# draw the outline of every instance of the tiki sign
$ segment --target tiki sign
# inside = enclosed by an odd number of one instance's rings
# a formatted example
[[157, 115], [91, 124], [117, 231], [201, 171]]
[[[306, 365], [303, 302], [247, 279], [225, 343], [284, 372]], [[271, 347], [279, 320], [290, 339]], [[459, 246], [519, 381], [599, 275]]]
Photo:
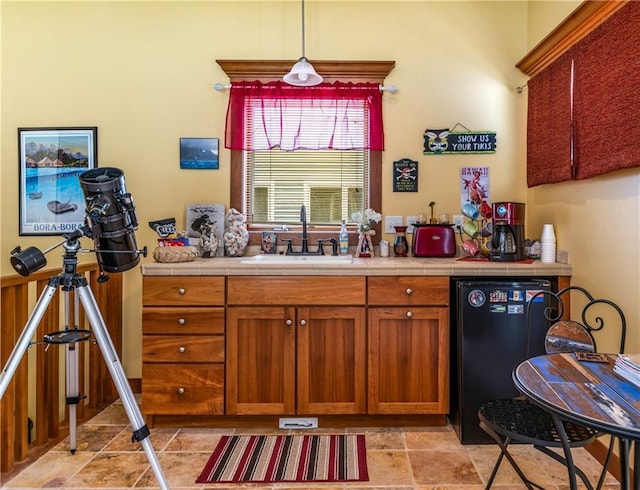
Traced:
[[471, 154], [496, 153], [496, 132], [492, 131], [474, 131], [452, 132], [447, 129], [427, 129], [424, 133], [424, 155], [459, 154]]

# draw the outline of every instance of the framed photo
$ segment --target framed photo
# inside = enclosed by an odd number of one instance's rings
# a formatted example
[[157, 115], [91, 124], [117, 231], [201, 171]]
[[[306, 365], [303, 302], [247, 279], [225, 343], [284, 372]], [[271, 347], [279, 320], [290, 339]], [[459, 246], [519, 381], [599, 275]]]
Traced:
[[224, 204], [190, 204], [187, 206], [186, 219], [186, 227], [187, 237], [189, 240], [189, 244], [197, 247], [201, 236], [201, 227], [205, 222], [209, 223], [213, 226], [214, 232], [219, 244], [216, 254], [218, 256], [224, 256], [223, 236], [225, 231], [225, 208]]
[[97, 127], [79, 127], [77, 128], [18, 128], [19, 167], [20, 171], [19, 200], [19, 235], [59, 235], [73, 231], [84, 223], [85, 217], [84, 195], [78, 178], [83, 172], [97, 167]]
[[180, 169], [219, 169], [219, 138], [180, 138]]

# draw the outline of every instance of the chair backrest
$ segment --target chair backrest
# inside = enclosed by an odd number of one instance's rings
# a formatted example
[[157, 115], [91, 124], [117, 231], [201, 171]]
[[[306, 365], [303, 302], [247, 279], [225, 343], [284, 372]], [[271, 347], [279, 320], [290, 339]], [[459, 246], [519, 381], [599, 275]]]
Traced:
[[[528, 313], [527, 323], [528, 327], [526, 352], [528, 357], [530, 350], [529, 342], [533, 331], [542, 328], [547, 328], [544, 348], [547, 353], [570, 352], [597, 352], [597, 347], [593, 333], [602, 330], [607, 324], [607, 330], [611, 331], [611, 335], [615, 335], [615, 326], [618, 330], [619, 348], [618, 353], [624, 353], [626, 338], [626, 319], [620, 307], [608, 299], [595, 298], [585, 289], [579, 286], [570, 286], [557, 292], [541, 291], [532, 297], [529, 306], [538, 297], [544, 297], [548, 302], [544, 312], [544, 325], [540, 325], [540, 319], [535, 317], [531, 314], [532, 308], [528, 308]], [[568, 307], [572, 304], [574, 312], [579, 308], [579, 319], [573, 320], [566, 319], [570, 312]]]

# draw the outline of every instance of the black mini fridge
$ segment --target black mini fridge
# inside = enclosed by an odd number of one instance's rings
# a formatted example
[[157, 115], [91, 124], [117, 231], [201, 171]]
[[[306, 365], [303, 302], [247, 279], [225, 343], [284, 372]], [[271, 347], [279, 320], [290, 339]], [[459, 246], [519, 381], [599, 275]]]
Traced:
[[[547, 280], [531, 280], [488, 281], [452, 280], [451, 383], [450, 421], [462, 444], [480, 444], [494, 442], [479, 426], [477, 411], [481, 403], [492, 399], [518, 396], [512, 380], [512, 373], [515, 367], [526, 358], [544, 353], [544, 338], [547, 322], [544, 316], [544, 310], [548, 303], [547, 295], [540, 295], [530, 302], [533, 296], [542, 290], [551, 290], [551, 283]], [[527, 310], [531, 303], [532, 324], [539, 327], [531, 329], [529, 355], [524, 350], [528, 333]]]

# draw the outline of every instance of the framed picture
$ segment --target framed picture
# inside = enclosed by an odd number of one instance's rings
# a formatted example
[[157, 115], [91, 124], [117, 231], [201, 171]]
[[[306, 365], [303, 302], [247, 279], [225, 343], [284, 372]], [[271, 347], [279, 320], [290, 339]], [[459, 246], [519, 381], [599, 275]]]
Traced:
[[84, 197], [78, 177], [84, 172], [97, 166], [97, 127], [79, 127], [77, 128], [18, 128], [19, 167], [20, 171], [19, 200], [19, 235], [59, 235], [73, 231], [84, 223], [85, 217]]
[[213, 227], [213, 232], [218, 241], [218, 247], [216, 256], [224, 256], [223, 236], [225, 231], [225, 204], [190, 204], [187, 206], [186, 219], [186, 232], [190, 245], [198, 246], [201, 235], [201, 228], [204, 223], [210, 223]]
[[219, 169], [219, 138], [180, 138], [180, 169]]

